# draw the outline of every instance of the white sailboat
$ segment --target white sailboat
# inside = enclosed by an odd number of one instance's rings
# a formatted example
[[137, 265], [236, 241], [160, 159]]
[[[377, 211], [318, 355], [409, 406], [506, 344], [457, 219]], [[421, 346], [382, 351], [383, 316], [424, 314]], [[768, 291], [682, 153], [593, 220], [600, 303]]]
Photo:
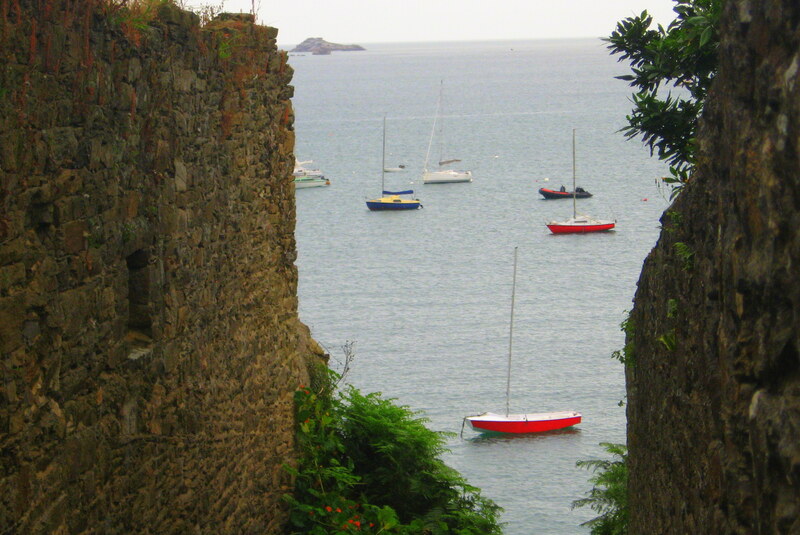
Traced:
[[[443, 80], [440, 86], [440, 92], [437, 109], [432, 128], [422, 176], [422, 180], [423, 184], [434, 184], [449, 183], [472, 182], [472, 175], [471, 171], [466, 171], [450, 169], [443, 167], [462, 160], [453, 158], [447, 159], [444, 158], [444, 149], [443, 126], [440, 127], [440, 135], [442, 146], [440, 157], [437, 170], [429, 170], [429, 166], [431, 151], [437, 123], [441, 114], [443, 87]], [[441, 121], [443, 125], [443, 118]]]
[[474, 430], [480, 432], [490, 432], [520, 434], [550, 431], [566, 428], [579, 424], [583, 416], [575, 411], [562, 411], [543, 413], [510, 413], [510, 396], [512, 349], [517, 262], [517, 247], [514, 247], [514, 266], [512, 284], [511, 315], [510, 319], [507, 370], [506, 405], [505, 414], [500, 414], [488, 412], [473, 416], [468, 416], [463, 419]]

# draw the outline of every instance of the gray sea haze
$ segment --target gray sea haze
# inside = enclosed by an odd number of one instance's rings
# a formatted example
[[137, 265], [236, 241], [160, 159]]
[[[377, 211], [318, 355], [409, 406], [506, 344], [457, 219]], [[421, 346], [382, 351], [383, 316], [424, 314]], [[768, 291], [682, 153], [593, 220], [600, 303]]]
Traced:
[[[668, 193], [656, 184], [667, 171], [638, 141], [626, 141], [620, 131], [631, 108], [629, 87], [615, 78], [628, 68], [609, 56], [600, 40], [365, 45], [368, 51], [289, 57], [295, 71], [296, 155], [322, 169], [333, 185], [296, 192], [300, 317], [340, 367], [342, 344], [355, 340], [356, 359], [347, 380], [364, 392], [378, 391], [426, 415], [431, 429], [460, 433], [464, 415], [504, 410], [514, 246], [519, 246], [511, 393], [511, 412], [582, 411], [584, 422], [572, 430], [534, 436], [486, 437], [467, 430], [451, 439], [445, 461], [506, 510], [502, 517], [508, 535], [589, 533], [578, 524], [594, 516], [590, 510], [569, 508], [590, 489], [589, 472], [575, 467], [576, 460], [605, 457], [600, 442], [625, 442], [624, 374], [622, 365], [610, 357], [625, 341], [619, 325], [630, 308], [642, 262], [658, 237], [660, 215], [668, 205]], [[386, 174], [387, 188], [405, 188], [421, 176], [442, 81], [443, 85], [443, 134], [447, 155], [461, 158], [474, 177], [472, 184], [415, 185], [424, 209], [396, 213], [368, 212], [364, 200], [381, 192], [382, 118], [387, 116], [386, 167], [406, 165], [406, 172]], [[572, 186], [572, 128], [577, 129], [577, 182], [595, 196], [578, 202], [578, 212], [618, 220], [615, 233], [551, 236], [544, 222], [572, 215], [572, 201], [543, 200], [537, 191], [540, 186]]]

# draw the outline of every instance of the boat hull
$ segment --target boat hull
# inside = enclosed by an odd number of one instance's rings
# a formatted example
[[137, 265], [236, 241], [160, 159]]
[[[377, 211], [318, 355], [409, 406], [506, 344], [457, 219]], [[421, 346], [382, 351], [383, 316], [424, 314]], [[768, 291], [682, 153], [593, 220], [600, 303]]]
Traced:
[[369, 210], [374, 211], [385, 211], [408, 210], [414, 210], [420, 208], [421, 204], [419, 200], [412, 200], [389, 197], [385, 198], [365, 201]]
[[604, 222], [606, 223], [592, 224], [572, 224], [552, 223], [547, 225], [551, 232], [555, 234], [564, 234], [589, 233], [609, 231], [615, 227], [615, 222]]
[[586, 191], [569, 192], [565, 191], [553, 190], [549, 188], [541, 188], [537, 191], [547, 200], [556, 199], [570, 199], [574, 197], [577, 198], [587, 198], [592, 197], [592, 194]]
[[472, 182], [472, 176], [471, 171], [437, 171], [435, 172], [427, 172], [423, 173], [423, 184], [438, 184], [451, 183]]
[[293, 181], [296, 189], [302, 189], [316, 187], [322, 187], [330, 185], [330, 181], [322, 177], [310, 177], [306, 178], [295, 178]]
[[523, 414], [505, 416], [492, 413], [486, 413], [476, 416], [467, 417], [466, 420], [472, 429], [479, 432], [491, 432], [516, 434], [539, 433], [567, 428], [579, 424], [582, 419], [581, 414], [573, 411], [563, 411], [565, 412], [551, 413]]

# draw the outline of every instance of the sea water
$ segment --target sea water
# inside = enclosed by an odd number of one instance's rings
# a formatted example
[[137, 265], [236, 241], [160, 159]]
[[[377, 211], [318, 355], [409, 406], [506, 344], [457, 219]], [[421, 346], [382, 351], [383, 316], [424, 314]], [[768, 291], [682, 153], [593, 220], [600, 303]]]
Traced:
[[[627, 70], [610, 56], [600, 40], [535, 41], [366, 45], [367, 51], [289, 57], [295, 71], [296, 155], [322, 170], [332, 185], [296, 191], [300, 318], [331, 355], [334, 368], [341, 367], [343, 344], [354, 341], [355, 358], [346, 380], [364, 392], [378, 391], [428, 417], [431, 430], [455, 432], [444, 460], [505, 510], [501, 517], [508, 535], [589, 533], [580, 524], [594, 516], [592, 510], [569, 508], [590, 489], [590, 473], [575, 466], [577, 460], [606, 457], [599, 442], [625, 442], [624, 369], [611, 355], [625, 343], [619, 326], [630, 308], [642, 262], [658, 237], [660, 215], [668, 205], [668, 194], [658, 183], [667, 170], [638, 140], [627, 141], [620, 132], [632, 107], [628, 85], [614, 78]], [[488, 437], [461, 428], [464, 415], [505, 411], [514, 246], [519, 247], [509, 403], [512, 412], [581, 411], [584, 422], [570, 430], [534, 436]], [[614, 232], [585, 235], [551, 235], [544, 223], [573, 215], [572, 200], [542, 200], [539, 187], [572, 187], [572, 137], [575, 128], [577, 184], [595, 195], [577, 202], [577, 212], [618, 221]], [[473, 172], [474, 182], [425, 186], [419, 182], [430, 144], [430, 161], [441, 156], [463, 159], [456, 165]], [[379, 196], [383, 181], [386, 189], [416, 188], [424, 209], [395, 213], [367, 211], [365, 199]], [[386, 167], [405, 166], [405, 172], [382, 174], [384, 116], [386, 120]], [[439, 123], [431, 144], [431, 133], [440, 99]]]

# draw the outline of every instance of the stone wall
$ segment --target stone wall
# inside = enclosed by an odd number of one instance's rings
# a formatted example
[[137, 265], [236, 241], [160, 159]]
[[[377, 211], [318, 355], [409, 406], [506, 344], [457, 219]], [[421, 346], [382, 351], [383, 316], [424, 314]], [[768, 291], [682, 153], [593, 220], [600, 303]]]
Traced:
[[0, 0], [0, 393], [0, 533], [281, 533], [286, 511], [280, 497], [292, 484], [280, 465], [293, 460], [293, 390], [307, 379], [307, 359], [322, 354], [297, 316], [294, 226], [293, 150], [291, 70], [274, 42], [278, 30], [254, 25], [249, 16], [223, 16], [201, 29], [197, 16], [157, 2], [150, 12], [132, 12], [110, 2], [55, 0]]
[[719, 72], [707, 104], [699, 138], [700, 153], [696, 175], [663, 217], [660, 241], [645, 262], [632, 314], [635, 363], [627, 368], [631, 533], [716, 533], [757, 534], [800, 533], [800, 230], [800, 4], [793, 0], [728, 0], [723, 17]]

